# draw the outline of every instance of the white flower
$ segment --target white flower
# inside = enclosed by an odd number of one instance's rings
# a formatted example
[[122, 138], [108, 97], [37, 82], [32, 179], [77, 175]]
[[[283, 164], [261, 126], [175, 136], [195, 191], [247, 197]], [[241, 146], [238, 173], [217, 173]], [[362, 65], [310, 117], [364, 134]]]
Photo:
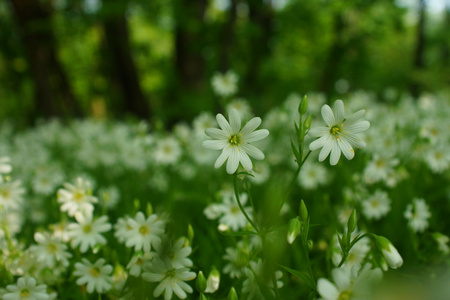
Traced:
[[215, 93], [219, 95], [219, 96], [226, 97], [231, 96], [237, 92], [237, 87], [238, 77], [236, 73], [230, 70], [223, 74], [219, 73], [215, 73], [211, 80], [211, 83]]
[[377, 220], [386, 215], [390, 210], [390, 204], [391, 200], [389, 198], [387, 193], [378, 189], [374, 194], [362, 202], [363, 214], [369, 219], [373, 219]]
[[332, 270], [332, 275], [334, 283], [324, 278], [320, 278], [317, 283], [317, 290], [322, 300], [359, 299], [361, 300], [368, 299], [370, 295], [370, 285], [381, 279], [382, 273], [380, 269], [369, 269], [371, 268], [370, 264], [366, 264], [360, 271], [359, 265], [352, 268], [346, 268], [342, 269], [336, 268]]
[[[242, 292], [248, 296], [244, 299], [250, 300], [254, 299], [258, 300], [261, 299], [265, 299], [264, 295], [260, 289], [260, 282], [257, 280], [265, 279], [263, 275], [264, 275], [264, 267], [262, 259], [257, 260], [259, 261], [250, 261], [249, 267], [245, 268], [245, 272], [247, 276], [243, 283], [242, 288]], [[282, 272], [278, 270], [279, 271], [275, 271], [275, 279], [277, 288], [281, 288], [283, 286], [283, 282], [280, 280], [282, 277]], [[264, 283], [269, 287], [271, 292], [273, 297], [274, 295], [272, 290], [273, 286], [273, 282], [272, 280]]]
[[17, 285], [8, 285], [7, 287], [8, 293], [4, 294], [2, 297], [3, 300], [26, 300], [24, 299], [33, 300], [47, 300], [51, 297], [46, 293], [47, 285], [40, 285], [36, 286], [36, 281], [33, 277], [27, 278], [22, 277], [17, 280]]
[[93, 203], [97, 203], [98, 199], [90, 194], [91, 189], [91, 185], [89, 181], [84, 180], [79, 176], [76, 181], [76, 186], [69, 183], [65, 183], [63, 188], [58, 190], [58, 202], [62, 204], [60, 209], [67, 212], [69, 216], [74, 216], [76, 212], [81, 212], [87, 215], [92, 214], [93, 210], [94, 210]]
[[154, 155], [155, 161], [157, 164], [168, 165], [175, 164], [178, 160], [182, 153], [182, 150], [179, 143], [177, 139], [171, 136], [167, 137], [161, 138], [157, 140]]
[[0, 205], [6, 210], [16, 210], [20, 208], [23, 200], [22, 196], [25, 191], [22, 186], [20, 181], [6, 181], [4, 182], [0, 182]]
[[10, 164], [9, 165], [10, 160], [9, 157], [0, 157], [0, 174], [7, 174], [11, 172], [12, 170], [12, 168]]
[[440, 251], [445, 255], [449, 253], [450, 251], [448, 244], [450, 240], [450, 238], [446, 235], [436, 232], [432, 235], [436, 242], [437, 242], [439, 251]]
[[313, 151], [322, 147], [322, 149], [319, 155], [319, 161], [325, 160], [331, 152], [330, 161], [330, 165], [336, 165], [342, 152], [347, 159], [351, 160], [354, 156], [353, 146], [359, 148], [364, 148], [366, 145], [361, 139], [358, 134], [366, 130], [370, 127], [370, 123], [367, 121], [360, 121], [366, 110], [360, 110], [347, 117], [344, 113], [344, 104], [342, 100], [336, 100], [334, 104], [334, 112], [328, 105], [324, 105], [321, 110], [322, 116], [327, 126], [315, 127], [308, 132], [310, 136], [319, 138], [310, 144], [309, 148]]
[[143, 271], [144, 263], [152, 260], [156, 253], [152, 252], [144, 252], [146, 253], [136, 255], [132, 257], [126, 268], [132, 276], [139, 277]]
[[80, 244], [80, 252], [85, 253], [89, 247], [94, 248], [96, 244], [106, 244], [106, 240], [101, 233], [109, 231], [111, 229], [111, 225], [108, 221], [107, 215], [102, 216], [94, 221], [91, 215], [86, 216], [80, 213], [76, 213], [75, 217], [78, 223], [72, 223], [67, 226], [69, 236], [72, 240], [70, 245], [75, 248]]
[[50, 268], [55, 267], [56, 263], [60, 263], [64, 266], [69, 266], [69, 260], [67, 259], [73, 256], [67, 251], [67, 246], [63, 243], [62, 243], [61, 239], [55, 236], [51, 236], [48, 232], [41, 233], [37, 231], [34, 235], [35, 240], [38, 244], [30, 247], [30, 251], [36, 256], [36, 260], [41, 263]]
[[174, 268], [168, 260], [154, 259], [150, 267], [149, 271], [142, 274], [142, 278], [151, 282], [161, 282], [155, 289], [153, 295], [155, 297], [159, 297], [164, 291], [164, 300], [170, 300], [174, 292], [180, 299], [184, 299], [187, 297], [187, 293], [192, 293], [193, 289], [186, 283], [183, 281], [189, 281], [195, 279], [196, 275], [194, 272], [190, 272], [188, 268]]
[[226, 254], [222, 258], [228, 262], [223, 269], [223, 273], [228, 274], [232, 278], [240, 278], [244, 273], [244, 268], [249, 264], [250, 254], [252, 250], [251, 246], [243, 241], [239, 241], [235, 248], [229, 247], [225, 249]]
[[327, 183], [329, 179], [328, 172], [324, 166], [316, 162], [306, 161], [301, 170], [301, 175], [297, 177], [297, 181], [304, 189], [309, 190], [317, 188], [319, 185], [323, 185]]
[[93, 294], [94, 290], [98, 293], [102, 293], [107, 291], [111, 289], [112, 283], [112, 277], [109, 275], [112, 273], [113, 269], [111, 265], [104, 265], [106, 261], [102, 258], [99, 259], [93, 264], [86, 259], [84, 257], [81, 264], [80, 262], [75, 263], [75, 270], [73, 274], [78, 277], [79, 277], [76, 282], [78, 286], [79, 285], [87, 284], [87, 292]]
[[135, 219], [128, 219], [128, 224], [131, 228], [128, 232], [128, 236], [125, 237], [125, 243], [127, 247], [134, 247], [135, 251], [143, 250], [144, 252], [148, 252], [151, 250], [151, 246], [159, 245], [162, 242], [160, 237], [164, 232], [164, 222], [155, 214], [153, 214], [146, 219], [142, 212], [138, 212], [135, 217]]
[[182, 237], [175, 241], [174, 243], [170, 242], [166, 243], [162, 243], [158, 245], [155, 245], [155, 249], [161, 259], [168, 259], [171, 263], [174, 268], [192, 267], [193, 263], [192, 260], [188, 258], [192, 251], [191, 247], [187, 245], [187, 240]]
[[404, 217], [408, 220], [408, 224], [411, 229], [416, 232], [423, 232], [428, 226], [428, 220], [431, 216], [429, 209], [424, 199], [418, 198], [414, 198], [412, 204], [408, 204], [408, 205], [404, 213]]
[[258, 160], [264, 159], [264, 154], [251, 143], [261, 140], [268, 136], [269, 131], [265, 129], [255, 130], [262, 122], [261, 118], [257, 117], [253, 118], [241, 129], [241, 119], [238, 112], [234, 109], [231, 109], [229, 114], [230, 124], [222, 114], [217, 114], [216, 119], [221, 129], [213, 128], [206, 129], [205, 133], [214, 140], [208, 140], [203, 142], [203, 147], [212, 150], [222, 150], [221, 154], [215, 162], [215, 168], [219, 168], [228, 159], [226, 169], [228, 174], [235, 174], [240, 162], [246, 171], [252, 171], [252, 163], [248, 155]]

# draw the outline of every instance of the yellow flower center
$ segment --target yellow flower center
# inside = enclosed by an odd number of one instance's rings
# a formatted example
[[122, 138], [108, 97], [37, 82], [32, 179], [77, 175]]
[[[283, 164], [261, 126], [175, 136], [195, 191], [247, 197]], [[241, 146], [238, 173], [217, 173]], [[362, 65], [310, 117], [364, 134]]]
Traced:
[[86, 233], [87, 233], [91, 232], [92, 228], [90, 225], [86, 225], [83, 227], [83, 231]]
[[141, 226], [139, 230], [140, 233], [144, 236], [148, 234], [149, 232], [149, 231], [148, 227], [144, 226]]
[[92, 268], [89, 272], [92, 277], [97, 278], [100, 274], [98, 268]]
[[47, 252], [48, 254], [52, 254], [56, 253], [57, 249], [56, 245], [53, 243], [51, 243], [47, 245]]
[[349, 300], [351, 296], [352, 292], [350, 291], [342, 291], [339, 296], [337, 300]]
[[20, 299], [23, 300], [29, 299], [30, 295], [30, 293], [28, 289], [23, 289], [22, 291], [21, 289], [20, 295]]
[[73, 196], [73, 200], [78, 203], [81, 203], [83, 199], [84, 194], [80, 191], [78, 191], [74, 193]]
[[233, 147], [240, 146], [242, 144], [244, 144], [244, 141], [242, 141], [242, 134], [238, 133], [240, 134], [235, 134], [230, 136], [228, 140], [230, 145], [230, 149], [233, 145]]
[[10, 194], [9, 190], [5, 190], [7, 189], [0, 191], [1, 196], [5, 199], [6, 199], [10, 198]]
[[332, 136], [333, 134], [333, 139], [335, 138], [339, 139], [344, 135], [343, 124], [343, 123], [341, 124], [332, 126], [330, 129], [330, 132]]

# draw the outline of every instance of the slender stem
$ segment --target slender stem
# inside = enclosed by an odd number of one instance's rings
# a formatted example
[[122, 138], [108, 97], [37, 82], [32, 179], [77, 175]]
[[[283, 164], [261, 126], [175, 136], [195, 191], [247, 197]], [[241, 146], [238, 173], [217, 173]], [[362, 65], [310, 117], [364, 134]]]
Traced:
[[242, 212], [247, 220], [255, 230], [258, 234], [259, 233], [259, 229], [258, 227], [251, 219], [248, 215], [241, 203], [238, 190], [237, 176], [236, 173], [233, 176], [233, 180], [235, 196], [239, 207]]
[[369, 233], [365, 233], [367, 234], [363, 234], [357, 237], [351, 242], [347, 248], [348, 249], [342, 249], [343, 253], [343, 256], [338, 266], [339, 269], [344, 263], [349, 254], [349, 253], [352, 248], [357, 242], [363, 238], [369, 236], [367, 237], [372, 237], [373, 235]]
[[279, 291], [277, 284], [277, 282], [275, 273], [276, 272], [272, 273], [272, 283], [274, 288], [276, 299], [281, 299]]
[[291, 182], [289, 186], [289, 194], [293, 188], [293, 187], [295, 184], [295, 182], [300, 172], [302, 167], [306, 160], [309, 156], [311, 152], [311, 150], [309, 150], [305, 157], [304, 157], [300, 163], [298, 163], [298, 166], [293, 178], [292, 178]]
[[248, 181], [247, 181], [245, 185], [248, 198], [252, 207], [254, 219], [256, 224], [258, 224], [258, 221], [256, 216], [256, 212], [253, 199], [251, 194], [250, 191], [250, 185]]

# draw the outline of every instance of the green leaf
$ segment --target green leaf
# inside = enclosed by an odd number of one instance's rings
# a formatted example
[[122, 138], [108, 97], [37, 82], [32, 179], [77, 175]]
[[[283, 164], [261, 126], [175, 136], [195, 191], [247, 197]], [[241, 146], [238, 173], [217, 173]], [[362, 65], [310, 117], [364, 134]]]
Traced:
[[297, 161], [299, 164], [301, 161], [300, 154], [297, 148], [294, 144], [292, 140], [291, 141], [291, 145], [292, 151], [293, 151]]
[[303, 272], [298, 271], [282, 265], [279, 265], [280, 267], [284, 269], [288, 272], [302, 280], [305, 284], [313, 290], [316, 291], [316, 284], [314, 280], [307, 274]]

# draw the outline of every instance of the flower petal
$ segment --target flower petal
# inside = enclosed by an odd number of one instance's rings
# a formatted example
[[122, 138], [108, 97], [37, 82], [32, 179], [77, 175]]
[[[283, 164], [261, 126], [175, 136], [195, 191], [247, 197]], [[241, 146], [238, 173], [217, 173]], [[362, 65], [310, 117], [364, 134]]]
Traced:
[[220, 168], [223, 164], [228, 158], [230, 155], [230, 147], [224, 147], [221, 154], [217, 159], [214, 166], [216, 168]]
[[210, 137], [214, 139], [226, 139], [229, 137], [224, 131], [217, 128], [208, 128], [205, 130], [205, 134]]
[[263, 160], [265, 157], [262, 151], [250, 144], [245, 144], [241, 146], [242, 150], [243, 148], [247, 154], [252, 157], [258, 160]]
[[366, 147], [366, 143], [358, 136], [353, 134], [347, 134], [346, 133], [345, 138], [352, 146], [362, 149], [363, 149]]
[[315, 127], [309, 130], [308, 135], [312, 137], [319, 137], [325, 135], [330, 132], [330, 128], [325, 126], [318, 126], [320, 127]]
[[239, 165], [239, 152], [237, 148], [233, 147], [230, 150], [230, 154], [227, 163], [226, 170], [228, 174], [234, 174], [236, 171]]
[[351, 282], [350, 283], [350, 278], [344, 270], [337, 268], [336, 268], [332, 270], [332, 275], [333, 279], [336, 284], [337, 288], [340, 290], [345, 290], [349, 288], [350, 288]]
[[370, 122], [368, 121], [360, 121], [347, 126], [345, 126], [344, 129], [346, 131], [356, 134], [366, 130], [370, 127]]
[[325, 160], [328, 156], [333, 146], [334, 142], [334, 140], [330, 140], [330, 138], [324, 145], [319, 155], [319, 161], [321, 162]]
[[220, 150], [227, 146], [228, 145], [228, 141], [226, 140], [207, 140], [202, 142], [202, 146], [207, 149], [212, 150]]
[[266, 129], [262, 129], [252, 132], [247, 135], [243, 135], [243, 138], [244, 142], [249, 143], [261, 140], [265, 138], [269, 135], [269, 131]]
[[317, 285], [317, 289], [319, 293], [325, 300], [329, 300], [334, 299], [332, 300], [338, 299], [339, 295], [339, 291], [337, 289], [329, 280], [322, 278], [321, 277], [318, 281]]
[[229, 136], [233, 134], [229, 123], [228, 122], [222, 114], [217, 114], [216, 117], [216, 119], [220, 127], [224, 132], [227, 136]]
[[332, 143], [332, 146], [330, 158], [330, 165], [334, 166], [335, 165], [337, 164], [341, 155], [341, 151], [338, 145], [338, 143], [337, 141]]
[[331, 137], [330, 135], [324, 135], [314, 141], [310, 143], [309, 148], [312, 151], [316, 150], [322, 147], [328, 142]]
[[351, 124], [357, 121], [365, 114], [365, 111], [366, 110], [362, 109], [350, 115], [346, 120], [346, 124]]
[[349, 160], [353, 159], [353, 158], [355, 154], [353, 149], [349, 143], [345, 138], [342, 139], [337, 142], [341, 150], [345, 157]]
[[246, 171], [251, 171], [252, 169], [252, 163], [249, 157], [245, 151], [244, 149], [243, 151], [239, 151], [239, 159], [242, 165]]
[[322, 118], [323, 118], [326, 124], [330, 127], [331, 127], [334, 125], [336, 125], [335, 118], [332, 109], [327, 105], [323, 105], [321, 109]]
[[260, 127], [261, 122], [262, 122], [261, 118], [257, 117], [256, 117], [254, 118], [253, 118], [245, 125], [241, 131], [241, 133], [244, 137], [245, 136], [250, 133], [254, 131], [259, 125]]
[[233, 108], [229, 111], [229, 117], [232, 134], [236, 134], [240, 131], [241, 127], [241, 119], [239, 114], [237, 110]]
[[336, 100], [334, 104], [334, 115], [336, 124], [339, 123], [341, 123], [344, 119], [345, 118], [344, 111], [344, 104], [342, 100]]

